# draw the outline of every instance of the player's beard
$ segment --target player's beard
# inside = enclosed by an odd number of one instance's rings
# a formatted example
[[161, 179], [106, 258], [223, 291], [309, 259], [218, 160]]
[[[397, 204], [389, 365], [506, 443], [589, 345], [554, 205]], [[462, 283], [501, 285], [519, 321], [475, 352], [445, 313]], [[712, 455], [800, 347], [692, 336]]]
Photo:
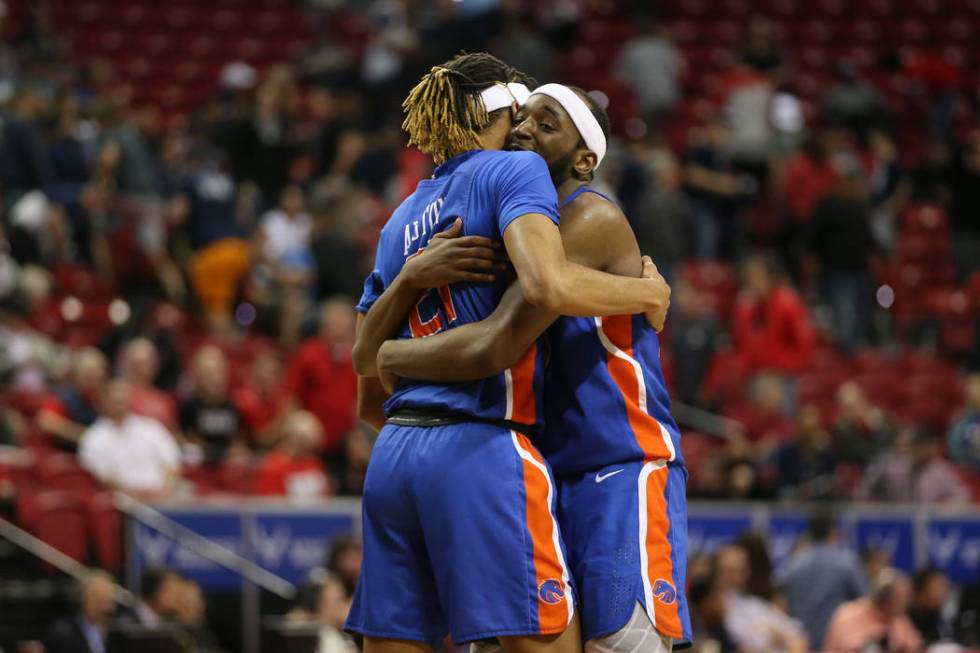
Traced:
[[556, 188], [560, 187], [562, 183], [572, 177], [573, 165], [573, 160], [576, 153], [574, 149], [565, 156], [548, 164], [549, 172], [553, 182]]

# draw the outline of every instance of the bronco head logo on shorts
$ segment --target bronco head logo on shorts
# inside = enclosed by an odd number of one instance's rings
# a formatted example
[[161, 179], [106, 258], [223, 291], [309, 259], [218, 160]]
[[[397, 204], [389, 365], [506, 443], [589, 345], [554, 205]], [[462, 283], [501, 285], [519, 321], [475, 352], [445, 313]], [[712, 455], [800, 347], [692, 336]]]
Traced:
[[672, 583], [663, 579], [657, 579], [653, 585], [652, 594], [657, 600], [667, 605], [673, 604], [675, 602], [677, 594], [676, 589]]
[[562, 582], [554, 579], [549, 579], [542, 582], [539, 587], [539, 598], [547, 604], [557, 604], [564, 600], [565, 596], [565, 590]]

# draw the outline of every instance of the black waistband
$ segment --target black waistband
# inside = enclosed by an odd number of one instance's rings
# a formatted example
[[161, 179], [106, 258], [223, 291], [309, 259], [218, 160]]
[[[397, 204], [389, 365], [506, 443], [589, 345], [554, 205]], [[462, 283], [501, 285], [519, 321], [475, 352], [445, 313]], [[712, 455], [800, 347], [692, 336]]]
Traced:
[[503, 429], [516, 431], [533, 438], [537, 432], [535, 426], [508, 420], [479, 417], [464, 413], [434, 409], [402, 408], [394, 411], [387, 416], [386, 423], [401, 426], [428, 427], [449, 425], [463, 423], [480, 423], [499, 427]]

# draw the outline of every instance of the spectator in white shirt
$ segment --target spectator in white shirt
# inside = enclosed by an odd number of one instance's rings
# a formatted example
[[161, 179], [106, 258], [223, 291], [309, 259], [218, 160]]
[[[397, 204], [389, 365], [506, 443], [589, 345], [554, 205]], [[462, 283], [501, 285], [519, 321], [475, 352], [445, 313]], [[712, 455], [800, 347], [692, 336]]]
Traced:
[[283, 191], [280, 198], [279, 207], [270, 211], [263, 216], [261, 225], [262, 245], [262, 252], [266, 260], [275, 265], [281, 264], [287, 258], [309, 250], [310, 238], [313, 224], [312, 219], [306, 211], [304, 193], [298, 186], [288, 186]]
[[771, 603], [746, 593], [749, 576], [749, 562], [746, 550], [739, 546], [729, 545], [721, 549], [717, 555], [718, 584], [724, 594], [726, 607], [725, 628], [742, 651], [765, 651], [773, 653], [805, 653], [808, 649], [807, 637], [801, 625]]
[[102, 401], [102, 416], [83, 433], [80, 443], [79, 456], [82, 465], [105, 484], [126, 492], [155, 495], [166, 494], [171, 488], [180, 466], [180, 450], [169, 431], [158, 421], [129, 413], [129, 387], [124, 381], [116, 380], [107, 385]]

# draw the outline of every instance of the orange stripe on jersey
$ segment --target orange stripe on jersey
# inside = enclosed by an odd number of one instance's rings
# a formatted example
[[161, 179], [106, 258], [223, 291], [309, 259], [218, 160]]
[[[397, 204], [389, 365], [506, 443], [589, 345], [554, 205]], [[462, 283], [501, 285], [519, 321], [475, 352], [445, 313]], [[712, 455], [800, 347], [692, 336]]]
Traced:
[[532, 344], [522, 357], [509, 371], [511, 386], [511, 404], [506, 418], [522, 424], [534, 424], [536, 420], [536, 397], [534, 385], [534, 380], [536, 361], [536, 344]]
[[556, 522], [551, 510], [553, 488], [541, 455], [525, 436], [512, 431], [512, 438], [522, 460], [526, 498], [526, 513], [527, 527], [532, 540], [537, 602], [538, 624], [540, 634], [553, 634], [562, 632], [567, 626], [574, 611], [570, 589], [568, 585], [568, 573], [559, 543]]
[[647, 463], [649, 467], [655, 467], [646, 480], [646, 487], [639, 490], [646, 493], [646, 514], [641, 516], [641, 522], [646, 518], [646, 530], [645, 545], [646, 551], [645, 588], [647, 592], [648, 611], [652, 612], [656, 628], [661, 634], [680, 639], [683, 635], [678, 609], [678, 588], [674, 586], [672, 560], [672, 548], [668, 538], [669, 528], [667, 501], [665, 494], [669, 470], [666, 464]]
[[[660, 423], [647, 412], [645, 405], [645, 382], [641, 377], [642, 371], [632, 355], [633, 341], [632, 316], [616, 316], [596, 319], [600, 338], [604, 338], [608, 341], [603, 343], [607, 350], [608, 368], [610, 375], [621, 392], [625, 402], [629, 424], [646, 460], [672, 459], [674, 455], [667, 443]], [[616, 351], [611, 349], [610, 345], [621, 352], [623, 356], [617, 355]]]

